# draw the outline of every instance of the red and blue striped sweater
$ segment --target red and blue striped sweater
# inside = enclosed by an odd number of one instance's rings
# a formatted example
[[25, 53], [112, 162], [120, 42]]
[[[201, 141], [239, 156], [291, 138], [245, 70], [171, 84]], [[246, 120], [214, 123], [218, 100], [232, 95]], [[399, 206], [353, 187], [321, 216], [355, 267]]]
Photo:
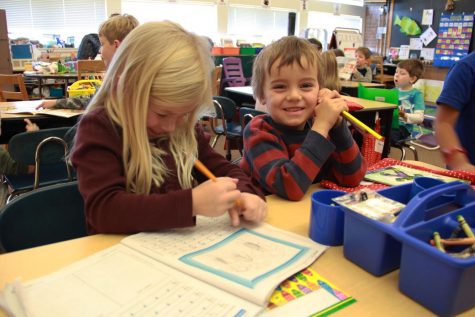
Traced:
[[244, 154], [240, 165], [267, 194], [276, 194], [288, 200], [300, 200], [311, 184], [325, 179], [333, 181], [342, 186], [351, 187], [357, 186], [364, 177], [366, 170], [366, 164], [345, 122], [330, 130], [328, 139], [311, 129], [308, 123], [302, 132], [276, 123], [275, 123], [269, 115], [258, 115], [245, 128], [243, 133], [244, 143]]

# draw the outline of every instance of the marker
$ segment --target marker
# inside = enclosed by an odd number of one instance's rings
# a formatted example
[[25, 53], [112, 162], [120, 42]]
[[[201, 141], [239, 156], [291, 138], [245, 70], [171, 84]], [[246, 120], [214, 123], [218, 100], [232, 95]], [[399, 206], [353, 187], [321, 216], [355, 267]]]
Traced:
[[342, 114], [344, 117], [354, 125], [355, 125], [361, 128], [369, 133], [379, 140], [381, 140], [383, 137], [375, 131], [362, 122], [358, 119], [352, 115], [348, 112], [347, 111], [343, 111]]
[[[218, 181], [217, 180], [216, 176], [200, 161], [197, 158], [194, 163], [194, 165], [201, 173], [214, 182]], [[239, 199], [234, 203], [240, 208], [242, 208], [242, 205], [240, 200]]]

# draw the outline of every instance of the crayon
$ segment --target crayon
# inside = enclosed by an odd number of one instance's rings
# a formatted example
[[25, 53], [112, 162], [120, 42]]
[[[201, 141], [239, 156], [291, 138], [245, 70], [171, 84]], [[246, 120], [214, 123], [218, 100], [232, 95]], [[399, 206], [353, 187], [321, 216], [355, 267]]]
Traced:
[[460, 226], [463, 230], [467, 237], [471, 238], [475, 238], [475, 236], [474, 234], [467, 223], [462, 215], [458, 215], [457, 217], [458, 223], [459, 221]]
[[445, 250], [441, 243], [441, 240], [439, 232], [434, 232], [433, 235], [435, 247], [441, 251], [445, 253]]

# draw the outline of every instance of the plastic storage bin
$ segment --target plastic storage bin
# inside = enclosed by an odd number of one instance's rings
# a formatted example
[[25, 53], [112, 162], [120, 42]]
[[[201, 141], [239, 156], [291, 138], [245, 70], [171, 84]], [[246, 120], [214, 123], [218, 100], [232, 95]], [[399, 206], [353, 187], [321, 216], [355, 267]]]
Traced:
[[[393, 224], [388, 224], [368, 218], [362, 215], [342, 207], [345, 212], [344, 237], [344, 256], [367, 271], [376, 276], [380, 276], [399, 268], [401, 256], [401, 243], [393, 237], [397, 231], [402, 229], [405, 224], [403, 215], [411, 213], [411, 205], [415, 203], [411, 199], [414, 194], [414, 184], [410, 183], [404, 185], [396, 186], [378, 191], [378, 193], [386, 197], [407, 205]], [[416, 178], [416, 181], [427, 188], [420, 193], [426, 192], [447, 184], [440, 185], [440, 180], [428, 179], [434, 181], [429, 184], [427, 177]], [[441, 195], [438, 200], [434, 200], [431, 204], [432, 207], [445, 204], [454, 198], [449, 195]], [[434, 213], [428, 216], [435, 217]]]
[[239, 55], [240, 51], [240, 48], [238, 47], [223, 47], [222, 55]]
[[[401, 240], [402, 246], [401, 264], [399, 278], [399, 285], [400, 291], [431, 310], [438, 315], [445, 316], [451, 316], [462, 312], [475, 306], [475, 257], [470, 257], [465, 259], [457, 258], [442, 252], [427, 243], [432, 237], [434, 231], [438, 231], [442, 237], [448, 237], [458, 225], [456, 217], [462, 215], [473, 231], [475, 227], [475, 193], [470, 185], [458, 182], [453, 182], [418, 194], [412, 207], [411, 213], [404, 215], [401, 220], [405, 225], [405, 230], [396, 230], [396, 238]], [[447, 205], [444, 211], [449, 211], [430, 219], [429, 214], [435, 209], [429, 204], [441, 196], [453, 194], [453, 203]]]
[[[397, 224], [388, 224], [373, 220], [350, 210], [343, 208], [345, 212], [344, 237], [344, 256], [348, 259], [372, 274], [378, 276], [385, 274], [398, 268], [400, 264], [401, 248], [401, 243], [395, 239], [392, 235], [394, 228]], [[410, 195], [412, 184], [405, 184], [378, 191], [381, 195], [405, 204], [410, 200]]]
[[252, 55], [256, 54], [256, 49], [252, 47], [241, 47], [240, 50], [240, 54], [243, 55]]
[[68, 88], [68, 93], [69, 97], [73, 97], [91, 95], [95, 93], [96, 89], [96, 87], [100, 87], [100, 86], [102, 82], [99, 80], [80, 80], [75, 82], [70, 86]]

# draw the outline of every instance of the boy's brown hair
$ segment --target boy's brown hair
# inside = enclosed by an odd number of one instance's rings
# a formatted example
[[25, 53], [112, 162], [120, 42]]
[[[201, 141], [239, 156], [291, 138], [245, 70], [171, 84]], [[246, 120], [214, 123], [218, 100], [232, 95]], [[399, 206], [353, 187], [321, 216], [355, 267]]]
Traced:
[[366, 47], [358, 47], [355, 52], [355, 53], [359, 53], [358, 52], [362, 54], [365, 58], [366, 59], [368, 60], [371, 56], [372, 54], [370, 50]]
[[398, 63], [396, 67], [401, 68], [407, 71], [411, 77], [416, 77], [416, 81], [414, 83], [419, 79], [420, 79], [424, 71], [424, 66], [420, 60], [416, 59], [406, 59], [408, 60], [403, 60]]
[[277, 68], [290, 65], [296, 62], [303, 69], [302, 59], [305, 59], [308, 65], [307, 67], [315, 67], [317, 71], [317, 81], [321, 87], [323, 80], [321, 58], [320, 60], [319, 54], [313, 45], [305, 39], [294, 36], [286, 36], [264, 48], [256, 58], [253, 65], [252, 84], [255, 98], [262, 99], [264, 96], [264, 92], [265, 76], [270, 74], [272, 66], [278, 61]]
[[128, 34], [135, 28], [139, 25], [138, 21], [134, 16], [126, 14], [120, 15], [115, 15], [111, 17], [101, 24], [99, 28], [99, 36], [105, 37], [111, 45], [115, 40], [123, 41], [127, 34]]

